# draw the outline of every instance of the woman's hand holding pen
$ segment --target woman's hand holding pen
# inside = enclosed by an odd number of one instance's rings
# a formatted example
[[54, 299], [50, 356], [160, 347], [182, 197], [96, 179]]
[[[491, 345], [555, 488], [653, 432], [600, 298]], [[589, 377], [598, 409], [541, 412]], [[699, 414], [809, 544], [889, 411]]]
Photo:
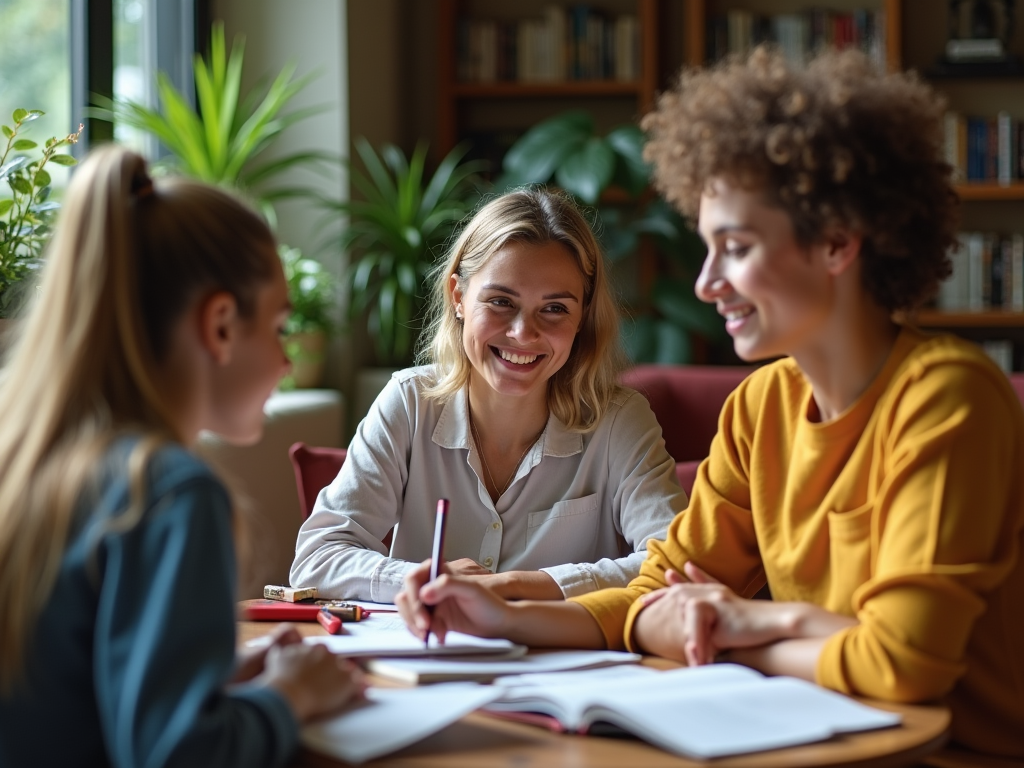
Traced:
[[[434, 581], [429, 580], [430, 560], [418, 566], [405, 577], [403, 590], [394, 599], [401, 616], [412, 633], [421, 639], [425, 638], [428, 630], [433, 632], [441, 643], [448, 631], [457, 631], [482, 637], [505, 637], [509, 623], [511, 611], [508, 603], [474, 578], [451, 574], [448, 563], [443, 566], [444, 572]], [[435, 607], [431, 616], [426, 606]]]

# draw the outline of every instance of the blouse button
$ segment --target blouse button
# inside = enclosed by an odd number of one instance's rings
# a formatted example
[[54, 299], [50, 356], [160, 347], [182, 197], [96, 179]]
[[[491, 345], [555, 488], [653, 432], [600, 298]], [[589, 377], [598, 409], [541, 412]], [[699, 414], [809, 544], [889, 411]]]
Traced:
[[483, 566], [490, 568], [493, 564], [493, 558], [491, 557], [487, 557], [483, 562]]
[[501, 527], [501, 523], [499, 522], [494, 522], [491, 527], [495, 530], [499, 530]]

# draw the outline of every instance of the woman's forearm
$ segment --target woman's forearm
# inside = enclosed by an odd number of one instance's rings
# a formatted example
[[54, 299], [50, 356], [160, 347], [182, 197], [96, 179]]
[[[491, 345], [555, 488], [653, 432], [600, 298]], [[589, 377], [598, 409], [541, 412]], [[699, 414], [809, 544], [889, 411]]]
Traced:
[[604, 636], [598, 623], [587, 610], [577, 603], [553, 601], [523, 601], [509, 604], [506, 626], [501, 634], [512, 641], [534, 647], [603, 649], [607, 647]]

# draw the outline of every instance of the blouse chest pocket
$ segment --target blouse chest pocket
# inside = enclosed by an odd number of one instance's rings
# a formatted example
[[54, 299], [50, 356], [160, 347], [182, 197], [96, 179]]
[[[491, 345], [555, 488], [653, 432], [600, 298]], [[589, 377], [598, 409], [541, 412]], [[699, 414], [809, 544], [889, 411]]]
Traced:
[[830, 576], [830, 585], [827, 609], [843, 614], [854, 615], [852, 596], [857, 589], [871, 578], [872, 560], [871, 528], [873, 517], [874, 504], [870, 502], [848, 511], [832, 511], [828, 512]]
[[527, 547], [532, 553], [541, 550], [552, 555], [544, 558], [560, 563], [571, 562], [593, 550], [598, 535], [599, 494], [592, 494], [581, 498], [565, 500], [556, 503], [551, 509], [528, 513]]

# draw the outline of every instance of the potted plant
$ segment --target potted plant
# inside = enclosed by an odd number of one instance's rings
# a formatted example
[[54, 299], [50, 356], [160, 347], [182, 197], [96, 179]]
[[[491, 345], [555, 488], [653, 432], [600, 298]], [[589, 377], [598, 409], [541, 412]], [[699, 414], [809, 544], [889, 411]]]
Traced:
[[473, 207], [473, 183], [480, 164], [461, 162], [467, 148], [457, 146], [440, 163], [431, 177], [426, 174], [427, 144], [419, 143], [409, 159], [396, 146], [386, 145], [377, 153], [363, 137], [356, 141], [356, 148], [365, 168], [365, 173], [349, 164], [351, 181], [364, 198], [326, 204], [332, 216], [340, 212], [348, 218], [340, 245], [350, 253], [346, 282], [350, 294], [349, 321], [365, 320], [367, 330], [373, 341], [378, 366], [402, 366], [411, 363], [418, 330], [415, 326], [425, 299], [422, 283], [435, 258], [440, 256], [456, 225]]
[[254, 167], [254, 162], [289, 127], [321, 110], [315, 108], [286, 112], [288, 104], [294, 96], [309, 84], [311, 76], [293, 79], [295, 65], [287, 65], [267, 87], [256, 86], [246, 93], [241, 86], [244, 55], [244, 37], [238, 36], [227, 53], [223, 23], [216, 23], [212, 26], [209, 56], [195, 55], [193, 63], [197, 108], [193, 109], [164, 73], [158, 73], [158, 94], [161, 106], [158, 110], [130, 100], [113, 100], [96, 96], [97, 108], [90, 110], [91, 114], [128, 125], [153, 135], [173, 154], [166, 165], [176, 172], [211, 183], [240, 190], [254, 198], [272, 224], [276, 219], [272, 203], [288, 197], [315, 197], [314, 192], [304, 188], [272, 186], [272, 182], [283, 173], [297, 167], [317, 168], [323, 162], [338, 162], [326, 153], [314, 151], [297, 151]]
[[21, 153], [39, 149], [39, 144], [22, 136], [27, 124], [42, 116], [43, 111], [18, 108], [12, 114], [13, 126], [1, 125], [4, 142], [0, 160], [0, 179], [10, 191], [10, 197], [0, 198], [0, 334], [6, 330], [6, 323], [19, 309], [41, 263], [42, 252], [49, 238], [51, 223], [60, 204], [51, 199], [51, 177], [46, 168], [48, 163], [65, 166], [76, 165], [75, 157], [58, 151], [77, 142], [82, 129], [65, 137], [48, 139], [36, 157]]
[[623, 337], [627, 352], [634, 362], [685, 363], [693, 359], [692, 335], [715, 341], [724, 337], [724, 327], [712, 308], [697, 299], [692, 288], [705, 253], [702, 243], [667, 202], [649, 192], [650, 169], [642, 157], [644, 134], [635, 124], [616, 128], [603, 136], [597, 133], [592, 117], [585, 112], [571, 111], [554, 116], [528, 130], [505, 154], [499, 187], [507, 188], [527, 183], [554, 183], [575, 196], [582, 204], [596, 207], [595, 230], [610, 261], [617, 263], [637, 253], [642, 237], [648, 238], [659, 256], [659, 270], [646, 297], [637, 297], [637, 306], [624, 323]]
[[327, 339], [335, 326], [331, 315], [336, 304], [334, 276], [316, 260], [305, 257], [299, 249], [282, 246], [279, 251], [284, 269], [292, 310], [286, 329], [285, 349], [292, 364], [292, 371], [282, 382], [281, 389], [317, 387], [322, 383]]

